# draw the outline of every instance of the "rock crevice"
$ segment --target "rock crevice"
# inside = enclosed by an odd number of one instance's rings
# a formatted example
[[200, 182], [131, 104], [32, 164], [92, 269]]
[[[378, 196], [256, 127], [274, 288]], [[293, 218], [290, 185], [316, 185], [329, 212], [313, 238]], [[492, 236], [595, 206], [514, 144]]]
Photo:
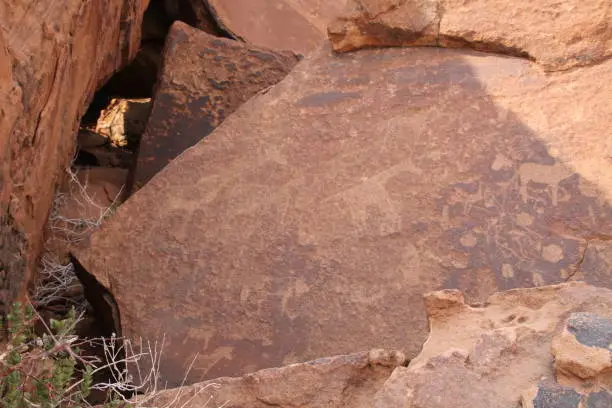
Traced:
[[[92, 98], [96, 88], [102, 84], [118, 69], [134, 57], [139, 47], [141, 22], [148, 0], [112, 0], [104, 3], [91, 1], [64, 0], [50, 3], [40, 2], [0, 1], [0, 46], [3, 66], [0, 70], [0, 116], [4, 118], [0, 124], [0, 150], [3, 154], [3, 165], [1, 171], [0, 199], [1, 217], [10, 221], [9, 230], [26, 237], [24, 245], [14, 247], [10, 256], [22, 258], [25, 262], [17, 264], [1, 259], [10, 269], [5, 271], [9, 281], [0, 288], [22, 298], [34, 274], [37, 259], [42, 247], [44, 226], [52, 204], [54, 191], [61, 180], [61, 175], [74, 153], [77, 127], [85, 107]], [[0, 304], [14, 300], [14, 296], [0, 297]]]

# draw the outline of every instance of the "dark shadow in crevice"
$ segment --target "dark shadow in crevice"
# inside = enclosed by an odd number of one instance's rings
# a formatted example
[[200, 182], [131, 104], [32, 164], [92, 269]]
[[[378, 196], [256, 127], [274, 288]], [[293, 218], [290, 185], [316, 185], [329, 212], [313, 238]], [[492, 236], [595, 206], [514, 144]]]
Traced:
[[[109, 353], [105, 351], [101, 341], [105, 341], [107, 346], [114, 341], [115, 347], [111, 354], [115, 354], [113, 364], [115, 364], [114, 371], [124, 372], [126, 368], [124, 346], [121, 331], [121, 326], [119, 310], [113, 295], [91, 275], [85, 269], [72, 254], [70, 260], [74, 266], [76, 275], [84, 287], [84, 295], [93, 309], [93, 316], [88, 316], [96, 320], [88, 328], [88, 333], [78, 333], [84, 342], [84, 353], [95, 356], [100, 359], [102, 367], [109, 363], [105, 360], [109, 357]], [[95, 383], [114, 381], [113, 372], [107, 368], [96, 372], [94, 379]], [[92, 404], [101, 404], [107, 402], [108, 396], [106, 392], [98, 392], [91, 394], [87, 401]], [[131, 398], [135, 394], [131, 392], [124, 392], [122, 397]]]
[[94, 125], [101, 112], [110, 102], [114, 98], [151, 98], [160, 69], [165, 41], [170, 28], [174, 21], [182, 21], [189, 25], [215, 36], [227, 38], [236, 38], [231, 34], [221, 27], [210, 11], [206, 2], [198, 2], [194, 0], [167, 1], [163, 0], [152, 0], [144, 14], [142, 27], [141, 46], [135, 58], [132, 62], [112, 76], [102, 88], [97, 91], [82, 120], [82, 127]]

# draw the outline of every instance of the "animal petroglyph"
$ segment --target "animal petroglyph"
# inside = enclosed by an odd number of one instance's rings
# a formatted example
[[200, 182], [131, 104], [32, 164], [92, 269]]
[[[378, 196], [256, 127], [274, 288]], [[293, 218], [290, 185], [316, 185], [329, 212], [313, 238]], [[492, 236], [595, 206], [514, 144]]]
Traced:
[[558, 203], [558, 192], [560, 182], [568, 178], [574, 174], [572, 170], [558, 162], [551, 166], [535, 163], [525, 163], [520, 166], [518, 171], [520, 191], [521, 197], [524, 203], [527, 203], [528, 198], [528, 191], [527, 190], [529, 182], [548, 185], [551, 189], [551, 195], [552, 205], [556, 207]]

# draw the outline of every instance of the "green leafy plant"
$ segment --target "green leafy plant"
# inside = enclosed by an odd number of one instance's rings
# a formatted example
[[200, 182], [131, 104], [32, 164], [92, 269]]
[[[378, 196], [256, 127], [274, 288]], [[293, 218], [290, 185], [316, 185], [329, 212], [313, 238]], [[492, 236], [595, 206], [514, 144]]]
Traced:
[[[182, 408], [200, 393], [217, 387], [217, 384], [209, 384], [199, 390], [184, 401], [183, 389], [179, 388], [172, 399], [160, 406], [154, 401], [161, 390], [157, 387], [161, 382], [159, 367], [163, 345], [143, 343], [134, 346], [129, 341], [115, 336], [86, 340], [90, 344], [96, 344], [103, 348], [104, 358], [85, 356], [80, 347], [85, 343], [74, 332], [80, 317], [73, 307], [62, 320], [49, 319], [48, 325], [30, 304], [15, 303], [5, 320], [0, 320], [0, 327], [8, 336], [8, 342], [4, 345], [0, 342], [0, 408], [83, 408], [92, 406], [86, 400], [93, 390], [104, 392], [107, 398], [102, 408], [174, 408], [180, 400]], [[104, 369], [108, 373], [106, 381], [94, 381], [94, 376]], [[137, 374], [135, 382], [127, 369], [128, 364], [134, 367]], [[36, 325], [44, 327], [44, 334], [37, 334]], [[145, 360], [148, 370], [141, 372], [140, 366]]]
[[[45, 326], [48, 332], [39, 337], [34, 331], [35, 324], [42, 321], [31, 305], [23, 305], [17, 301], [2, 323], [8, 334], [8, 341], [5, 351], [0, 354], [0, 406], [7, 408], [27, 408], [31, 407], [52, 408], [69, 405], [75, 407], [85, 405], [87, 397], [90, 393], [94, 368], [89, 362], [79, 356], [80, 349], [74, 344], [78, 338], [73, 333], [78, 319], [73, 308], [63, 320], [50, 319], [49, 326]], [[85, 367], [77, 372], [77, 366], [80, 362]]]

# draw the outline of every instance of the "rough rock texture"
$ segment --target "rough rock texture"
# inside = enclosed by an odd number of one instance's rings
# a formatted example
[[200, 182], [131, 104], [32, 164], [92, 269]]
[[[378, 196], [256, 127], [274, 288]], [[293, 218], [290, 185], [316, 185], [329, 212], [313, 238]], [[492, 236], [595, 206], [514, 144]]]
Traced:
[[277, 83], [287, 75], [299, 60], [291, 53], [278, 53], [265, 49], [245, 45], [240, 42], [214, 37], [177, 21], [170, 31], [165, 52], [162, 72], [158, 82], [153, 109], [146, 132], [141, 139], [136, 167], [131, 178], [135, 187], [139, 188], [178, 155], [210, 133], [228, 116], [251, 97]]
[[[612, 318], [612, 290], [596, 288], [580, 282], [537, 288], [512, 290], [495, 294], [484, 304], [472, 306], [465, 303], [463, 295], [457, 289], [431, 293], [425, 297], [431, 332], [420, 354], [406, 367], [398, 367], [375, 398], [373, 408], [415, 408], [419, 407], [438, 408], [466, 408], [473, 407], [500, 408], [517, 407], [522, 398], [524, 408], [578, 408], [581, 401], [591, 400], [591, 407], [599, 400], [605, 401], [612, 389], [612, 382], [606, 381], [605, 369], [586, 381], [562, 376], [554, 368], [553, 359], [561, 354], [577, 363], [586, 357], [580, 352], [573, 354], [566, 344], [557, 344], [555, 339], [564, 329], [564, 321], [569, 330], [577, 326], [577, 322], [606, 320]], [[600, 338], [600, 324], [581, 324], [580, 332], [587, 338]], [[608, 380], [612, 362], [608, 362]]]
[[255, 45], [278, 50], [289, 50], [304, 54], [308, 53], [320, 46], [325, 36], [325, 28], [328, 22], [339, 15], [347, 0], [279, 0], [275, 1], [263, 0], [189, 0], [195, 9], [209, 9], [221, 28], [227, 33], [233, 37]]
[[349, 0], [346, 12], [329, 26], [328, 33], [336, 51], [347, 51], [365, 47], [382, 46], [431, 45], [447, 47], [470, 47], [480, 50], [491, 51], [531, 58], [549, 70], [562, 70], [574, 67], [597, 64], [612, 57], [612, 11], [608, 0], [572, 0], [561, 2], [554, 0], [521, 0], [513, 2], [511, 8], [506, 1], [477, 0], [467, 2], [463, 0]]
[[237, 378], [222, 378], [190, 386], [164, 391], [152, 399], [148, 396], [140, 397], [148, 399], [146, 406], [178, 406], [186, 408], [217, 407], [236, 408], [244, 407], [257, 408], [277, 407], [282, 408], [371, 408], [374, 395], [380, 389], [395, 367], [404, 363], [405, 358], [401, 353], [381, 350], [373, 350], [368, 352], [325, 358], [301, 364], [263, 370]]
[[137, 145], [140, 137], [144, 132], [151, 110], [151, 98], [131, 99], [116, 98], [111, 100], [110, 104], [101, 112], [95, 127], [95, 132], [109, 139], [112, 144], [116, 146], [120, 146]]
[[608, 373], [610, 383], [608, 388], [612, 389], [612, 319], [601, 317], [595, 314], [583, 313], [575, 313], [570, 316], [562, 333], [554, 339], [552, 351], [555, 357], [555, 366], [558, 373], [564, 375], [597, 382], [602, 373]]
[[74, 150], [75, 136], [80, 117], [96, 89], [117, 69], [135, 56], [139, 43], [141, 18], [149, 0], [119, 0], [99, 1], [87, 0], [29, 1], [1, 0], [0, 5], [0, 155], [0, 309], [4, 302], [22, 294], [31, 277], [42, 242], [43, 227], [50, 208], [55, 187]]
[[550, 380], [541, 382], [535, 387], [525, 394], [521, 400], [521, 408], [607, 408], [612, 406], [612, 393], [606, 390], [602, 390], [579, 392], [574, 388], [561, 385]]
[[[364, 50], [336, 56], [326, 48], [301, 63], [269, 92], [249, 100], [210, 135], [168, 165], [120, 208], [114, 217], [92, 239], [90, 250], [77, 253], [82, 265], [113, 293], [118, 303], [124, 336], [154, 339], [165, 333], [168, 350], [164, 371], [168, 378], [182, 377], [185, 361], [199, 351], [198, 371], [209, 378], [375, 347], [399, 349], [414, 357], [428, 334], [421, 294], [439, 288], [463, 288], [470, 300], [482, 300], [497, 290], [562, 282], [581, 277], [591, 282], [591, 271], [582, 268], [588, 242], [612, 236], [612, 214], [608, 201], [612, 196], [610, 118], [612, 114], [612, 59], [600, 65], [548, 76], [527, 60], [468, 51], [426, 47]], [[610, 275], [597, 271], [597, 283], [612, 287]]]

